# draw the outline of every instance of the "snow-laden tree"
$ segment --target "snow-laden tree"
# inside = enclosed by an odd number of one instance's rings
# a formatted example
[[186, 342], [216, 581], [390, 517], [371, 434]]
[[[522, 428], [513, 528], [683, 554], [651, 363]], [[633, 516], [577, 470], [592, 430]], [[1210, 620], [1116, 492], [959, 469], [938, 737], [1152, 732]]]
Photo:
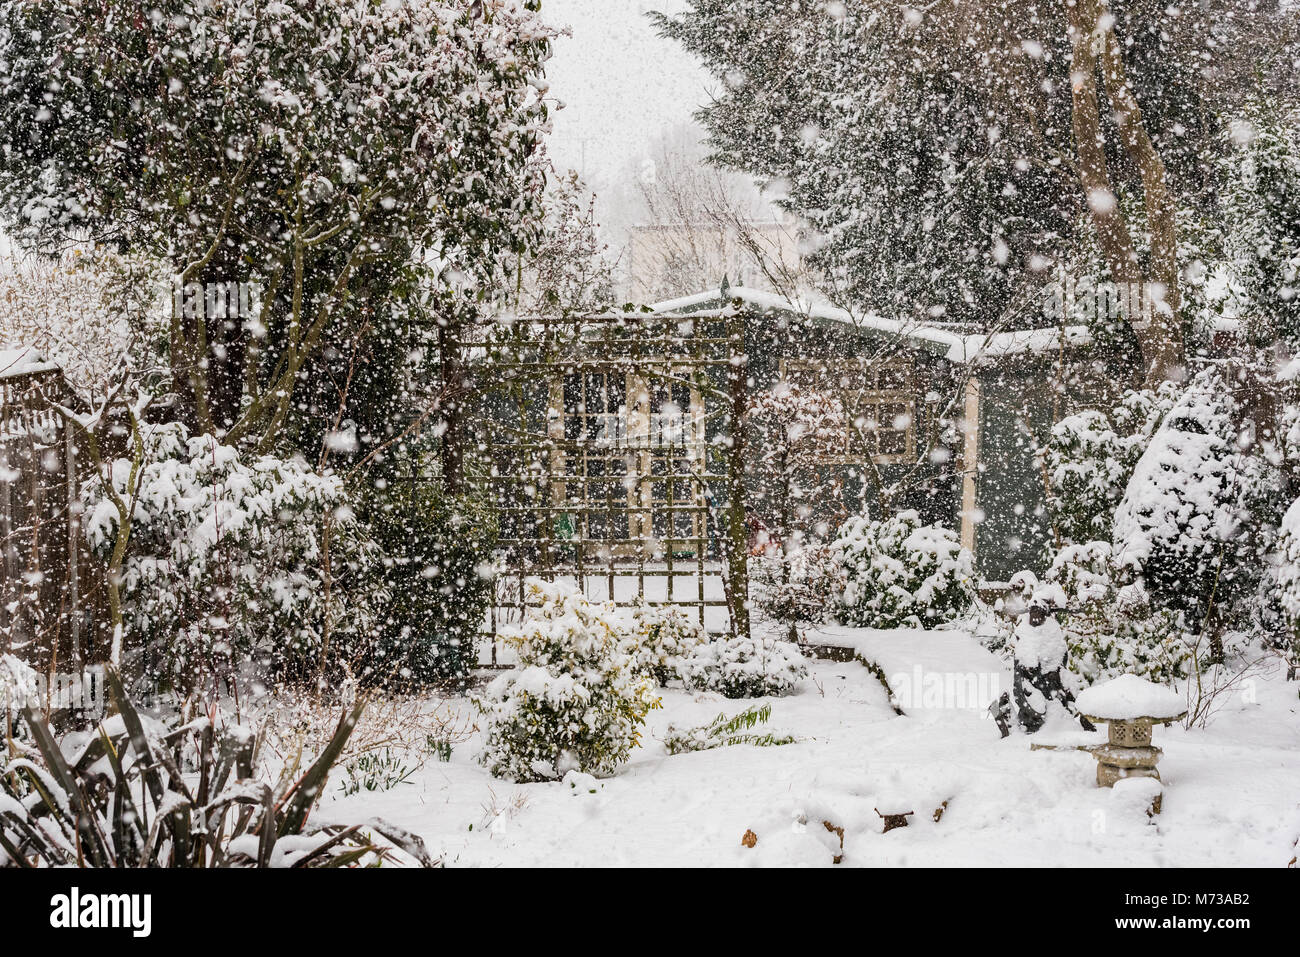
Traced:
[[601, 237], [595, 214], [595, 198], [575, 171], [560, 171], [548, 164], [545, 212], [536, 246], [526, 254], [507, 262], [505, 271], [509, 288], [505, 304], [508, 309], [523, 315], [567, 316], [599, 313], [614, 306], [614, 261]]
[[326, 0], [308, 5], [258, 0], [163, 0], [143, 6], [133, 0], [16, 0], [0, 8], [0, 100], [6, 119], [0, 138], [0, 207], [10, 230], [26, 244], [50, 248], [80, 236], [165, 258], [182, 284], [233, 281], [260, 282], [263, 291], [254, 316], [214, 317], [202, 309], [173, 309], [165, 348], [189, 419], [202, 431], [222, 431], [227, 441], [270, 449], [292, 408], [297, 384], [337, 323], [372, 296], [390, 294], [396, 283], [387, 273], [406, 261], [427, 264], [441, 295], [474, 297], [498, 275], [502, 256], [524, 250], [537, 234], [542, 183], [532, 157], [547, 123], [541, 74], [553, 34], [537, 17], [538, 0]]
[[1226, 217], [1230, 226], [1227, 237], [1229, 289], [1227, 306], [1242, 318], [1253, 338], [1262, 345], [1282, 341], [1293, 354], [1300, 348], [1300, 136], [1297, 132], [1300, 114], [1270, 111], [1258, 106], [1230, 125], [1233, 139], [1237, 145], [1227, 161]]
[[864, 0], [790, 4], [782, 0], [692, 0], [683, 14], [656, 20], [664, 33], [682, 42], [723, 85], [720, 93], [702, 113], [718, 162], [780, 185], [786, 207], [807, 222], [813, 258], [840, 304], [872, 307], [890, 316], [988, 320], [1007, 314], [1030, 322], [1042, 319], [1024, 308], [1023, 294], [1043, 282], [1050, 264], [1069, 260], [1084, 221], [1097, 239], [1112, 281], [1153, 284], [1171, 308], [1143, 327], [1133, 321], [1151, 385], [1180, 371], [1178, 201], [1214, 204], [1215, 156], [1222, 148], [1214, 112], [1231, 110], [1255, 84], [1246, 65], [1262, 65], [1276, 77], [1295, 76], [1294, 25], [1278, 5], [1219, 0], [1188, 6], [1145, 0], [1055, 2], [959, 0], [926, 5]]
[[755, 186], [750, 176], [708, 162], [708, 150], [697, 127], [681, 127], [658, 139], [647, 158], [627, 174], [637, 183], [631, 202], [638, 210], [637, 227], [627, 252], [631, 283], [630, 298], [641, 303], [668, 300], [692, 292], [717, 287], [725, 275], [731, 284], [769, 289], [793, 301], [813, 284], [799, 253], [797, 225], [787, 220]]
[[1218, 370], [1211, 368], [1197, 375], [1170, 410], [1137, 462], [1113, 521], [1114, 562], [1140, 581], [1159, 604], [1185, 610], [1205, 619], [1247, 585], [1252, 563], [1247, 562], [1252, 546], [1250, 503], [1261, 480], [1259, 463], [1243, 451], [1239, 432], [1241, 409], [1231, 387]]
[[0, 261], [0, 347], [30, 346], [58, 366], [69, 386], [88, 400], [102, 399], [118, 384], [124, 367], [145, 368], [151, 363], [149, 335], [162, 329], [159, 291], [168, 288], [167, 278], [156, 262], [120, 255], [105, 249], [73, 249], [57, 258], [13, 255]]
[[[994, 95], [1017, 85], [1020, 106], [1051, 114], [1044, 104], [1055, 100], [1059, 116], [1060, 93], [1038, 89], [1021, 67], [1035, 64], [1009, 35], [1004, 41], [960, 4], [931, 5], [927, 11], [868, 0], [794, 6], [781, 0], [694, 0], [682, 16], [657, 20], [664, 33], [682, 42], [723, 84], [720, 95], [702, 114], [717, 158], [723, 165], [752, 173], [784, 195], [783, 205], [807, 222], [810, 257], [839, 303], [903, 317], [984, 318], [1010, 300], [1016, 285], [1014, 269], [1032, 255], [1053, 252], [1070, 222], [1050, 198], [1062, 195], [1064, 171], [1031, 151], [1007, 111], [1011, 96]], [[1063, 145], [1059, 123], [1050, 133]]]

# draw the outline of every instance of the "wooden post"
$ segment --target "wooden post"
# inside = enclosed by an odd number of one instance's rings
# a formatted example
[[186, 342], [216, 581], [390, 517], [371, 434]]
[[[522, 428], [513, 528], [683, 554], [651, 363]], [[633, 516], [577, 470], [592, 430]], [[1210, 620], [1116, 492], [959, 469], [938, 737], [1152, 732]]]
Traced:
[[79, 681], [84, 674], [84, 663], [81, 642], [81, 604], [79, 566], [80, 526], [81, 506], [77, 481], [75, 440], [73, 430], [65, 421], [63, 427], [65, 443], [65, 465], [66, 471], [65, 498], [68, 520], [68, 601], [72, 659]]
[[748, 364], [745, 349], [745, 316], [738, 311], [728, 317], [726, 324], [728, 344], [727, 384], [730, 401], [730, 445], [727, 451], [727, 474], [728, 516], [726, 537], [727, 597], [733, 635], [745, 638], [750, 636], [748, 572], [748, 533], [745, 504], [745, 446], [743, 430], [743, 418], [748, 398]]
[[980, 390], [979, 380], [973, 376], [968, 379], [965, 387], [964, 408], [964, 441], [961, 455], [962, 491], [960, 515], [961, 545], [974, 555], [977, 545], [977, 530], [978, 490], [977, 473], [979, 460]]
[[462, 330], [449, 324], [440, 328], [439, 339], [441, 386], [445, 403], [439, 412], [446, 426], [440, 441], [441, 467], [444, 490], [450, 496], [458, 495], [461, 491], [463, 472], [463, 404], [467, 398], [465, 391], [465, 375], [460, 362], [460, 344], [458, 340]]
[[[624, 439], [630, 464], [634, 464], [634, 469], [629, 468], [628, 485], [629, 511], [629, 537], [638, 543], [632, 546], [641, 563], [652, 557], [653, 522], [652, 517], [653, 504], [651, 430], [651, 398], [649, 386], [644, 376], [636, 372], [629, 372], [626, 377], [626, 422]], [[643, 574], [639, 586], [639, 595], [644, 595]]]

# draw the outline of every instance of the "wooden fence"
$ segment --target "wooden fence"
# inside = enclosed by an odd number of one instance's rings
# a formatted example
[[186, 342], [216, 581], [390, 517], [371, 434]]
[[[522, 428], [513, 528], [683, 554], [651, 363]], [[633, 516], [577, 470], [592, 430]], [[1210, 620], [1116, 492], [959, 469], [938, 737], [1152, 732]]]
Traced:
[[0, 653], [14, 653], [43, 674], [80, 671], [87, 662], [94, 661], [92, 609], [100, 589], [85, 546], [79, 492], [79, 445], [53, 404], [73, 401], [59, 371], [46, 365], [9, 374], [0, 368]]

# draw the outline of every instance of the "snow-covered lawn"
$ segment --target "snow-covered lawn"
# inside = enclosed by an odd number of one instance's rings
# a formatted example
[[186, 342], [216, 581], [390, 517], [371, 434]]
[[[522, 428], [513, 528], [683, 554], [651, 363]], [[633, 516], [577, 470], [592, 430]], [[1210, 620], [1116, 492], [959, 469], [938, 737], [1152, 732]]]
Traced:
[[[405, 783], [383, 792], [340, 797], [337, 772], [319, 813], [331, 817], [381, 816], [416, 831], [448, 865], [831, 865], [840, 841], [822, 822], [843, 828], [843, 866], [956, 865], [1168, 866], [1283, 865], [1292, 858], [1300, 821], [1300, 686], [1271, 668], [1225, 704], [1206, 729], [1156, 728], [1155, 744], [1163, 748], [1164, 811], [1151, 822], [1132, 793], [1095, 787], [1095, 761], [1088, 752], [1031, 750], [1031, 742], [1100, 743], [1105, 737], [1059, 726], [1002, 740], [980, 701], [938, 701], [925, 693], [931, 673], [978, 677], [1011, 688], [1004, 666], [964, 631], [882, 631], [836, 628], [822, 630], [814, 638], [853, 646], [899, 684], [913, 681], [904, 717], [896, 714], [881, 683], [862, 663], [817, 661], [797, 695], [773, 700], [767, 731], [797, 735], [797, 743], [776, 747], [737, 746], [670, 756], [660, 740], [668, 724], [700, 724], [756, 703], [666, 688], [661, 710], [652, 711], [643, 745], [612, 778], [522, 785], [493, 778], [473, 761], [482, 735], [457, 744], [448, 764], [431, 759]], [[881, 813], [913, 811], [908, 826], [882, 833]], [[740, 843], [747, 830], [758, 836], [753, 849]], [[473, 707], [463, 698], [451, 704], [469, 714]]]

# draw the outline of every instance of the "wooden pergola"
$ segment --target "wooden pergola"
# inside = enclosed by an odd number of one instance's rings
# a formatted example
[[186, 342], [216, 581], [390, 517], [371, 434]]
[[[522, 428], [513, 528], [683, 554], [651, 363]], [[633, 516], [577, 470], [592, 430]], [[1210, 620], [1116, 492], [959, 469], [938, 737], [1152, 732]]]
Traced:
[[445, 475], [459, 470], [484, 482], [498, 517], [503, 564], [492, 625], [523, 613], [527, 601], [525, 579], [567, 580], [588, 593], [628, 606], [644, 601], [684, 605], [711, 627], [748, 634], [747, 529], [744, 508], [743, 437], [738, 425], [746, 399], [743, 317], [734, 309], [684, 315], [631, 311], [590, 316], [493, 321], [470, 326], [444, 345], [445, 377], [464, 377], [470, 384], [470, 398], [443, 438]]

